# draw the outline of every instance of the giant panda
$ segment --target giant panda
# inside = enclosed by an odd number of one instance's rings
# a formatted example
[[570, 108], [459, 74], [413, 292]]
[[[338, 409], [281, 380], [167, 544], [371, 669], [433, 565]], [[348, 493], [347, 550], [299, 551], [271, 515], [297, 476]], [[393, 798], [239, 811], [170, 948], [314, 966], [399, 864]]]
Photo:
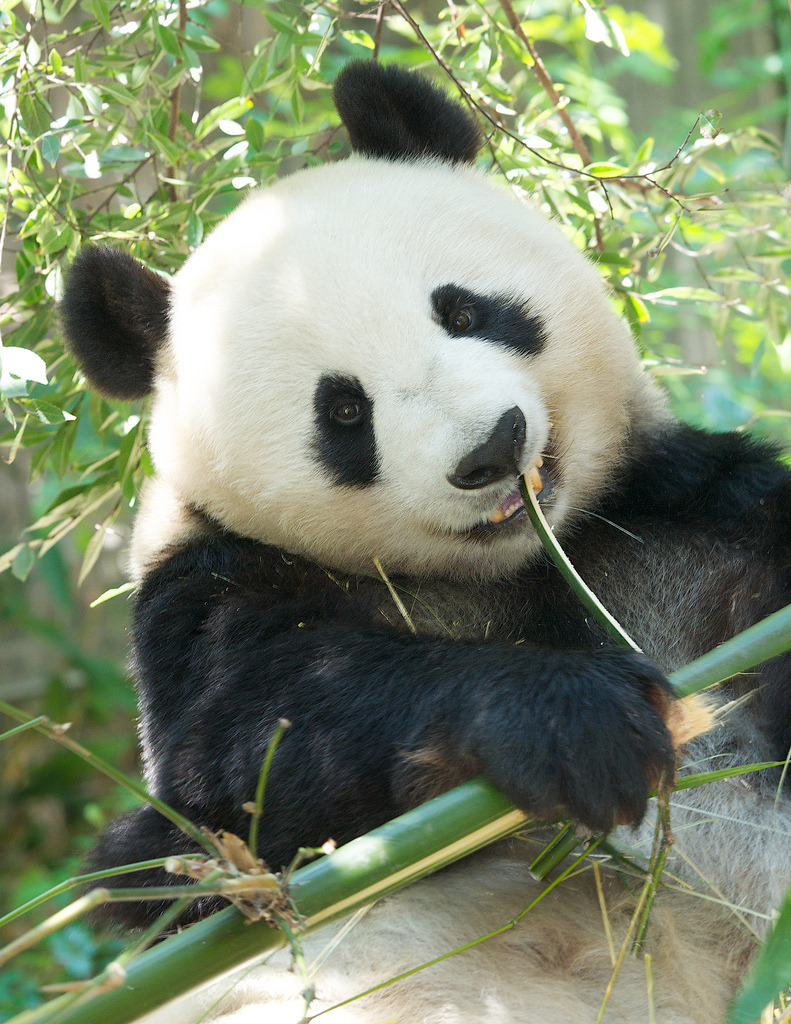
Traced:
[[[668, 723], [675, 702], [665, 675], [791, 600], [791, 477], [774, 451], [740, 433], [711, 434], [676, 422], [647, 374], [595, 268], [545, 216], [473, 166], [482, 138], [474, 118], [422, 77], [372, 63], [353, 63], [338, 76], [333, 95], [355, 152], [347, 160], [300, 171], [248, 196], [169, 280], [110, 248], [87, 248], [72, 266], [62, 307], [64, 333], [89, 382], [110, 397], [152, 400], [148, 442], [156, 472], [141, 498], [131, 554], [137, 587], [133, 632], [144, 771], [149, 789], [200, 825], [243, 835], [262, 759], [279, 719], [291, 720], [272, 763], [258, 852], [275, 869], [289, 863], [298, 847], [346, 842], [429, 797], [481, 773], [537, 822], [569, 816], [591, 831], [622, 830], [624, 842], [638, 848], [652, 828], [649, 793], [677, 770]], [[613, 968], [604, 917], [617, 949], [635, 902], [635, 888], [617, 871], [580, 869], [510, 930], [365, 998], [330, 1009], [350, 996], [504, 925], [543, 888], [528, 871], [537, 846], [527, 837], [502, 842], [375, 906], [320, 958], [310, 1012], [331, 1024], [394, 1021], [410, 1024], [593, 1024]], [[674, 852], [647, 931], [651, 985], [643, 958], [624, 962], [603, 1018], [611, 1024], [716, 1024], [768, 920], [791, 881], [791, 803], [774, 770], [680, 792], [673, 799]], [[714, 729], [682, 751], [681, 771], [785, 759], [791, 744], [791, 660], [785, 655], [723, 688], [724, 711]], [[301, 980], [281, 956], [255, 973], [173, 1004], [146, 1022], [302, 1020]], [[641, 645], [644, 655], [614, 645], [574, 597], [543, 551], [523, 507], [517, 480], [530, 473], [548, 521], [583, 577]], [[94, 865], [108, 867], [191, 849], [186, 838], [147, 805], [116, 822], [99, 843]], [[161, 905], [121, 904], [114, 914], [128, 927], [148, 925]], [[328, 942], [321, 932], [305, 941], [308, 960]], [[184, 922], [215, 909], [204, 899], [195, 901]], [[405, 615], [395, 603], [374, 559], [402, 599]], [[136, 884], [163, 884], [153, 871]]]

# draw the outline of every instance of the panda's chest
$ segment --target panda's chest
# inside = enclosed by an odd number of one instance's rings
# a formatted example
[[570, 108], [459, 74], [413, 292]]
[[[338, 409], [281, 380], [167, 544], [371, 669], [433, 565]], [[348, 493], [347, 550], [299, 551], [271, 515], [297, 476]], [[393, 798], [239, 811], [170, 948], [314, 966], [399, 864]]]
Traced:
[[[667, 672], [704, 653], [743, 627], [748, 605], [769, 583], [760, 567], [750, 565], [744, 553], [705, 546], [695, 537], [644, 534], [633, 540], [620, 535], [617, 544], [609, 543], [599, 534], [589, 530], [584, 538], [567, 544], [567, 551], [583, 578], [637, 642]], [[514, 578], [487, 582], [397, 578], [385, 581], [368, 577], [349, 577], [348, 593], [363, 604], [375, 621], [398, 630], [465, 640], [489, 640], [563, 648], [591, 648], [611, 643], [553, 566], [543, 559], [528, 565]]]
[[376, 614], [380, 619], [400, 631], [407, 630], [426, 635], [442, 636], [454, 639], [500, 639], [516, 643], [524, 640], [526, 635], [524, 609], [513, 587], [503, 584], [499, 587], [489, 584], [480, 586], [444, 581], [409, 580], [393, 584], [393, 593], [389, 588], [377, 589]]

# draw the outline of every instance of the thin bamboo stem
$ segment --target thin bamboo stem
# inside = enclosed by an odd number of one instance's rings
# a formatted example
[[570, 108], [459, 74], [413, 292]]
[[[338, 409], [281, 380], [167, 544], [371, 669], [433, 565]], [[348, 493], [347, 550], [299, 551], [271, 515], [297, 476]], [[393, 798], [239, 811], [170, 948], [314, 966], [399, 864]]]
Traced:
[[257, 836], [259, 823], [263, 808], [267, 781], [274, 754], [286, 729], [290, 728], [291, 724], [287, 719], [281, 718], [268, 745], [259, 776], [251, 816], [248, 845], [253, 857], [257, 857]]
[[43, 715], [36, 722], [32, 717], [4, 701], [0, 701], [0, 711], [45, 734], [50, 738], [71, 750], [94, 768], [107, 776], [152, 806], [213, 856], [218, 852], [205, 835], [186, 818], [164, 803], [146, 792], [143, 786], [133, 781], [108, 762], [76, 742], [65, 734], [68, 726], [53, 724]]
[[169, 858], [162, 857], [155, 859], [122, 866], [105, 869], [70, 878], [46, 891], [0, 918], [0, 928], [12, 922], [50, 899], [67, 891], [72, 888], [105, 878], [147, 869], [163, 866]]
[[584, 605], [591, 613], [611, 638], [621, 645], [628, 646], [637, 651], [641, 650], [624, 629], [604, 606], [580, 576], [556, 539], [544, 516], [532, 487], [522, 476], [519, 482], [522, 498], [531, 522], [545, 549], [560, 572]]

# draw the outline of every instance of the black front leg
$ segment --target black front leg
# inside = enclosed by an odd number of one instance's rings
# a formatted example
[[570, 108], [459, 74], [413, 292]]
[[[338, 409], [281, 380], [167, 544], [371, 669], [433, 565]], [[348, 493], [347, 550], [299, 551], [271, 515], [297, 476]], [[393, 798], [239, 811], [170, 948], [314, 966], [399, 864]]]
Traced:
[[160, 796], [213, 827], [239, 827], [242, 803], [251, 800], [268, 742], [280, 717], [291, 722], [272, 763], [262, 832], [262, 855], [276, 865], [287, 863], [299, 845], [318, 845], [331, 837], [343, 843], [402, 811], [410, 801], [403, 779], [436, 772], [438, 759], [449, 774], [457, 766], [458, 780], [482, 772], [520, 808], [542, 819], [566, 811], [596, 831], [642, 818], [650, 789], [674, 771], [674, 753], [663, 719], [671, 697], [668, 683], [648, 659], [631, 651], [561, 652], [490, 642], [450, 641], [356, 629], [341, 623], [304, 624], [273, 636], [261, 614], [250, 616], [247, 630], [240, 631], [238, 608], [227, 633], [217, 627], [211, 631], [210, 656], [197, 662], [194, 691], [200, 694], [182, 716], [178, 737], [159, 744]]
[[[268, 782], [258, 852], [275, 870], [287, 864], [300, 846], [317, 846], [330, 838], [341, 844], [389, 820], [413, 802], [412, 795], [436, 788], [436, 775], [458, 782], [482, 772], [522, 810], [544, 820], [568, 813], [597, 832], [643, 817], [650, 789], [674, 774], [674, 751], [662, 719], [671, 698], [668, 683], [647, 658], [622, 649], [564, 654], [491, 643], [470, 643], [322, 628], [301, 628], [261, 647], [258, 665], [252, 665], [248, 653], [237, 661], [246, 668], [220, 685], [207, 668], [203, 681], [206, 691], [186, 715], [181, 743], [166, 750], [160, 769], [165, 791], [160, 794], [198, 824], [247, 836], [250, 819], [241, 806], [252, 798], [268, 742], [281, 716], [292, 721], [275, 754]], [[104, 866], [195, 848], [147, 807], [114, 825], [96, 859]], [[124, 904], [120, 911], [126, 924], [142, 925], [160, 908]], [[203, 900], [189, 914], [197, 917], [217, 907], [217, 901]], [[134, 876], [130, 884], [162, 884]]]

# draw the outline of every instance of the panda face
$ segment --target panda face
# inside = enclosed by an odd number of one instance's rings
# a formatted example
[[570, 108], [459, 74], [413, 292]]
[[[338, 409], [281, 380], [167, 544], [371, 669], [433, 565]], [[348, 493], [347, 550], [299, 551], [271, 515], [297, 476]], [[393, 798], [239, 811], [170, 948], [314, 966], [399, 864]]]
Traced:
[[628, 420], [638, 406], [655, 415], [656, 399], [643, 378], [628, 334], [611, 309], [597, 274], [552, 223], [470, 169], [432, 161], [392, 162], [356, 156], [343, 163], [305, 171], [251, 197], [213, 233], [173, 280], [170, 340], [158, 364], [150, 443], [157, 471], [182, 499], [233, 530], [340, 568], [369, 572], [376, 556], [389, 572], [491, 577], [510, 573], [535, 551], [538, 544], [526, 517], [519, 514], [518, 476], [543, 461], [544, 505], [550, 523], [561, 524], [571, 508], [584, 509], [603, 487], [623, 448]]

